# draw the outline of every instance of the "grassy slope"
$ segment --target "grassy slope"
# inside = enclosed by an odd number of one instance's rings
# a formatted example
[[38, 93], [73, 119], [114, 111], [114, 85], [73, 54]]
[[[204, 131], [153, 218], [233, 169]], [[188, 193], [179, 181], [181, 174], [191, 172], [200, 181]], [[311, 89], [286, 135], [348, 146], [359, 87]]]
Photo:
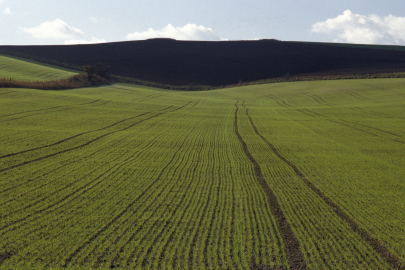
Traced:
[[17, 58], [17, 57], [4, 56], [0, 55], [0, 78], [10, 78], [15, 80], [34, 81], [56, 80], [65, 79], [74, 75], [78, 73], [77, 71], [56, 67], [49, 65], [40, 63], [33, 61], [29, 61]]
[[123, 84], [58, 92], [23, 89], [0, 89], [0, 254], [16, 253], [2, 263], [2, 267], [19, 266], [33, 267], [54, 266], [121, 266], [155, 268], [246, 268], [254, 266], [287, 266], [287, 260], [279, 230], [249, 161], [235, 132], [235, 111], [238, 106], [238, 130], [250, 153], [260, 166], [266, 182], [274, 193], [299, 243], [309, 269], [387, 269], [387, 263], [317, 195], [309, 188], [287, 163], [280, 159], [256, 132], [253, 127], [286, 158], [362, 227], [405, 263], [405, 216], [403, 166], [405, 95], [403, 79], [382, 79], [318, 82], [282, 83], [200, 92], [176, 92]]

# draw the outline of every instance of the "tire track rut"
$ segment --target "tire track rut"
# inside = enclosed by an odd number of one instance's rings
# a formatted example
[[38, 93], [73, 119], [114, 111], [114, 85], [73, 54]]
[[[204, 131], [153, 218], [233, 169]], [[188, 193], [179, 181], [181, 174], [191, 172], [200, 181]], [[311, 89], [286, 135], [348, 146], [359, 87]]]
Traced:
[[254, 167], [254, 171], [255, 175], [267, 198], [269, 206], [274, 217], [279, 231], [283, 240], [284, 244], [285, 252], [287, 257], [287, 261], [291, 269], [307, 269], [306, 263], [303, 255], [300, 249], [299, 243], [293, 232], [291, 227], [283, 213], [279, 204], [277, 198], [269, 186], [264, 178], [262, 171], [259, 164], [254, 158], [249, 151], [246, 143], [243, 139], [239, 132], [238, 127], [237, 120], [238, 120], [237, 116], [239, 108], [237, 104], [239, 101], [235, 103], [236, 108], [235, 115], [235, 123], [234, 121], [235, 132], [241, 144], [246, 155]]
[[[36, 159], [28, 161], [5, 168], [0, 170], [0, 173], [13, 169], [29, 164], [35, 162], [48, 158], [52, 157], [72, 151], [78, 149], [82, 148], [91, 144], [109, 135], [122, 131], [124, 131], [136, 125], [145, 121], [156, 117], [165, 113], [163, 112], [157, 114], [139, 121], [128, 126], [120, 130], [116, 131], [112, 131], [102, 135], [87, 142], [78, 146], [60, 151], [55, 153], [50, 154]], [[191, 100], [190, 102], [174, 110], [173, 110], [169, 112], [173, 112], [178, 110], [186, 106], [192, 102]]]
[[248, 109], [246, 109], [246, 114], [249, 119], [251, 124], [254, 129], [256, 134], [261, 137], [264, 142], [268, 145], [273, 152], [278, 157], [291, 168], [300, 179], [331, 208], [333, 212], [337, 215], [355, 232], [377, 252], [393, 269], [405, 269], [401, 267], [400, 259], [390, 252], [388, 250], [379, 240], [371, 236], [353, 219], [347, 214], [336, 204], [332, 200], [332, 199], [325, 194], [310, 181], [298, 167], [286, 158], [277, 150], [275, 146], [271, 143], [259, 133], [253, 121], [248, 113]]
[[[171, 159], [165, 166], [161, 171], [157, 178], [134, 200], [129, 204], [118, 214], [104, 226], [99, 230], [85, 242], [71, 253], [65, 261], [62, 267], [66, 268], [70, 263], [74, 257], [90, 243], [94, 241], [96, 239], [114, 223], [121, 217], [142, 197], [143, 197], [150, 188], [159, 181], [163, 173], [166, 169], [173, 161], [176, 155], [177, 154], [173, 155]], [[164, 113], [159, 113], [149, 118], [143, 120], [134, 124], [134, 125], [146, 120], [153, 118], [159, 115], [163, 114]], [[169, 112], [173, 112], [185, 107], [186, 106], [192, 102], [191, 100], [190, 102], [174, 110], [173, 110]], [[130, 126], [122, 130], [125, 130], [131, 127], [132, 126]]]
[[[50, 110], [58, 108], [66, 107], [71, 106], [79, 106], [91, 104], [100, 101], [100, 99], [98, 99], [96, 100], [91, 102], [78, 104], [68, 105], [64, 105], [58, 106], [42, 109], [33, 110], [29, 111], [25, 111], [11, 114], [5, 115], [0, 116], [0, 118], [16, 115], [21, 114], [33, 112], [44, 111]], [[32, 114], [35, 115], [37, 114]], [[31, 116], [30, 114], [29, 116]]]
[[[268, 95], [268, 97], [269, 97], [276, 101], [279, 106], [286, 108], [291, 108], [296, 110], [311, 117], [321, 117], [330, 122], [348, 127], [368, 134], [377, 137], [389, 140], [403, 144], [405, 144], [405, 142], [400, 140], [388, 137], [382, 136], [366, 130], [360, 128], [352, 125], [356, 125], [371, 129], [380, 132], [398, 137], [403, 138], [405, 137], [388, 131], [386, 131], [378, 128], [372, 127], [362, 124], [357, 123], [355, 124], [349, 121], [342, 119], [334, 120], [329, 117], [319, 113], [312, 111], [308, 109], [300, 109], [288, 104], [283, 100], [277, 97], [272, 95]], [[282, 105], [279, 101], [280, 99], [283, 103]]]

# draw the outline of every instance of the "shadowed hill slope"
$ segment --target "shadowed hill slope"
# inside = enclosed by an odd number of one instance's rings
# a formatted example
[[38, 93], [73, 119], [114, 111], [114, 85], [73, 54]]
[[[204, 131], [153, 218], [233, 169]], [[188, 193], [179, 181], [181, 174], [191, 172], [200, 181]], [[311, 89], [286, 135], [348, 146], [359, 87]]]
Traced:
[[273, 40], [208, 42], [196, 41], [178, 41], [167, 39], [152, 39], [152, 40], [83, 45], [27, 46], [0, 46], [0, 52], [5, 51], [50, 59], [80, 66], [101, 62], [109, 66], [112, 74], [136, 78], [138, 79], [176, 85], [211, 85], [216, 86], [283, 76], [287, 73], [292, 75], [312, 73], [342, 72], [348, 71], [353, 72], [392, 70], [405, 70], [405, 52], [401, 51], [339, 46], [329, 46], [320, 44], [293, 42], [285, 42]]

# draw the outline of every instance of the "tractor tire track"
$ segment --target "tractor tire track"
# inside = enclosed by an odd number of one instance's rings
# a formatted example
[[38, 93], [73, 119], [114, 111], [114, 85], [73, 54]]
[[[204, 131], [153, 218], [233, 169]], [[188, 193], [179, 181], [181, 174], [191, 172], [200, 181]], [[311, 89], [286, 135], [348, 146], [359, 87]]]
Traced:
[[[13, 169], [23, 166], [28, 164], [46, 159], [52, 157], [72, 151], [78, 149], [82, 148], [91, 144], [109, 135], [119, 132], [124, 131], [134, 126], [147, 120], [149, 120], [165, 113], [162, 112], [134, 123], [120, 130], [116, 131], [112, 131], [102, 135], [87, 142], [78, 146], [60, 151], [55, 153], [51, 154], [32, 160], [28, 161], [15, 165], [0, 170], [0, 173]], [[173, 110], [169, 112], [173, 112], [185, 107], [186, 106], [192, 102], [190, 100], [190, 102], [174, 110]]]
[[96, 100], [91, 102], [78, 104], [68, 105], [64, 105], [58, 106], [42, 109], [27, 111], [21, 112], [5, 115], [0, 116], [0, 118], [16, 115], [21, 114], [33, 112], [44, 111], [50, 110], [63, 107], [72, 106], [79, 106], [91, 104], [100, 101], [100, 99], [98, 99]]
[[[29, 117], [46, 113], [48, 113], [48, 110], [47, 112], [43, 112], [45, 109], [44, 110], [40, 110], [41, 112], [36, 113], [22, 116], [10, 119], [1, 120], [0, 122], [6, 122], [13, 121], [15, 120]], [[96, 102], [101, 100], [97, 100], [89, 103], [75, 105], [71, 107], [66, 108], [52, 111], [52, 112], [56, 112], [65, 111], [73, 109], [77, 106], [81, 106], [87, 104], [95, 103]], [[106, 104], [112, 101], [107, 101], [98, 105], [101, 106]], [[64, 106], [59, 106], [53, 108], [62, 107], [66, 107], [71, 105], [66, 105]], [[18, 114], [20, 114], [19, 112]]]
[[[145, 223], [151, 218], [155, 217], [156, 210], [157, 211], [158, 211], [160, 207], [156, 207], [155, 202], [158, 198], [162, 201], [160, 204], [165, 200], [161, 198], [160, 194], [164, 191], [164, 188], [162, 188], [159, 194], [155, 196], [153, 202], [150, 202], [148, 208], [147, 206], [139, 216], [138, 214], [138, 218], [142, 217], [149, 209], [149, 208], [153, 206], [155, 207], [155, 209], [152, 215], [151, 215], [145, 220], [143, 222], [131, 236], [120, 249], [119, 253], [117, 254], [110, 264], [110, 268], [115, 268], [113, 267], [117, 262], [118, 258], [118, 254], [124, 252], [125, 247], [136, 237], [138, 232], [141, 231]], [[123, 235], [130, 229], [131, 229], [131, 226], [128, 226], [121, 234], [121, 235], [116, 238], [112, 245], [106, 248], [98, 258], [94, 266], [96, 269], [100, 263], [101, 265], [102, 259], [109, 251], [111, 246], [118, 244], [118, 243]], [[141, 206], [140, 204], [133, 212], [136, 213]], [[169, 196], [170, 191], [175, 187], [173, 186], [172, 186], [169, 192], [164, 196]], [[184, 140], [183, 142], [179, 149], [183, 147], [184, 144]], [[123, 223], [126, 223], [129, 219], [128, 217]], [[176, 208], [177, 209], [178, 207], [182, 206], [181, 202]], [[155, 224], [159, 221], [157, 220], [156, 219]], [[164, 214], [165, 214], [163, 210], [162, 216]], [[169, 183], [168, 182], [167, 186], [171, 184]], [[188, 134], [185, 139], [189, 136]], [[178, 151], [174, 154], [176, 155]], [[142, 239], [140, 242], [144, 241]], [[128, 261], [130, 260], [128, 257]]]
[[356, 107], [346, 107], [349, 109], [354, 111], [358, 111], [364, 113], [366, 113], [372, 115], [382, 117], [390, 119], [405, 119], [405, 117], [395, 116], [383, 113], [372, 111], [371, 111]]
[[30, 149], [25, 150], [18, 152], [13, 153], [2, 156], [0, 156], [0, 159], [9, 157], [29, 152], [54, 146], [70, 140], [83, 135], [95, 132], [104, 130], [126, 121], [137, 118], [151, 112], [147, 112], [142, 114], [141, 114], [134, 117], [131, 117], [114, 123], [108, 126], [102, 128], [84, 132], [75, 135], [56, 142], [51, 144], [46, 145]]
[[[2, 190], [0, 191], [0, 195], [1, 194], [13, 189], [18, 188], [18, 187], [27, 185], [27, 184], [36, 180], [36, 178], [32, 178], [32, 179], [21, 183]], [[73, 164], [73, 163], [77, 162], [76, 158], [72, 158], [69, 162], [69, 163], [63, 165], [56, 168], [54, 168], [46, 173], [40, 176], [41, 177], [49, 174], [60, 169], [61, 168], [67, 165]], [[88, 156], [88, 158], [92, 155], [93, 155], [103, 150], [102, 149], [95, 151], [95, 152]], [[39, 187], [26, 191], [29, 192], [39, 188], [41, 187]], [[5, 202], [0, 203], [0, 206], [5, 203], [8, 201], [3, 201]], [[22, 194], [20, 194], [20, 196], [22, 195], [22, 197], [24, 193]], [[120, 142], [122, 141], [124, 140], [120, 140]], [[71, 171], [71, 173], [73, 172], [75, 171]], [[15, 199], [10, 199], [13, 200]], [[49, 181], [48, 183], [50, 183]], [[0, 187], [1, 189], [1, 185]]]
[[260, 166], [249, 151], [246, 143], [243, 139], [239, 132], [237, 122], [238, 118], [237, 116], [239, 108], [237, 104], [239, 101], [235, 103], [236, 107], [234, 125], [236, 134], [239, 140], [242, 145], [243, 150], [253, 166], [255, 175], [267, 198], [268, 202], [270, 208], [284, 243], [285, 252], [287, 257], [287, 262], [291, 269], [307, 269], [306, 263], [303, 255], [300, 249], [299, 241], [298, 241], [293, 232], [291, 227], [283, 213], [279, 204], [277, 198], [273, 192], [270, 188], [265, 179]]
[[[177, 154], [174, 154], [170, 161], [169, 161], [161, 171], [157, 178], [146, 188], [143, 191], [138, 197], [129, 204], [117, 215], [91, 237], [84, 243], [73, 251], [68, 257], [65, 261], [62, 267], [67, 267], [74, 257], [89, 244], [95, 240], [97, 238], [122, 216], [134, 205], [135, 205], [138, 200], [145, 195], [148, 190], [155, 184], [157, 183], [166, 169], [173, 161], [176, 155]], [[183, 108], [192, 102], [191, 100], [190, 102], [174, 110], [170, 111], [171, 112], [176, 111], [182, 108]], [[164, 113], [160, 113], [156, 115], [146, 119], [142, 120], [143, 121], [156, 117]], [[129, 128], [131, 127], [126, 127], [128, 128], [122, 129], [124, 130]], [[141, 121], [136, 123], [136, 124], [141, 122]]]
[[[75, 135], [56, 142], [51, 144], [30, 149], [14, 153], [9, 154], [2, 156], [0, 156], [0, 159], [17, 155], [45, 148], [54, 146], [62, 143], [80, 136], [91, 133], [104, 130], [110, 128], [119, 124], [123, 122], [137, 118], [146, 114], [150, 113], [152, 112], [148, 112], [132, 117], [116, 122], [108, 126], [98, 129], [88, 131], [80, 133]], [[170, 106], [166, 108], [159, 111], [164, 111], [174, 106]]]
[[[82, 195], [95, 187], [100, 184], [103, 179], [102, 176], [111, 171], [115, 168], [115, 172], [126, 164], [132, 159], [136, 156], [139, 156], [139, 154], [135, 153], [122, 162], [119, 166], [113, 167], [108, 170], [101, 175], [96, 178], [80, 188], [75, 190], [73, 193], [69, 194], [58, 201], [50, 205], [48, 205], [44, 208], [35, 212], [35, 214], [40, 214], [45, 211], [50, 209], [53, 207], [57, 206], [57, 207], [47, 212], [43, 215], [35, 218], [29, 221], [19, 225], [8, 231], [14, 230], [29, 222], [32, 222], [66, 205], [70, 203], [77, 197], [78, 197], [77, 193], [80, 191], [85, 190], [78, 196]], [[7, 225], [7, 227], [23, 221], [31, 217], [33, 215], [30, 215], [23, 218], [16, 220], [11, 223]], [[83, 178], [95, 172], [99, 168], [96, 168], [81, 178]], [[142, 151], [150, 146], [149, 144], [139, 150]], [[72, 199], [68, 201], [65, 200], [75, 195], [77, 195]], [[22, 237], [26, 237], [33, 232], [31, 232]], [[8, 232], [7, 231], [0, 234], [2, 235]], [[89, 189], [85, 189], [91, 185], [92, 185]], [[81, 180], [79, 179], [74, 182], [78, 182]], [[73, 185], [75, 183], [71, 183], [69, 186]], [[2, 229], [7, 228], [3, 226]], [[163, 135], [157, 136], [159, 137]], [[60, 204], [63, 202], [61, 206]]]
[[306, 91], [302, 91], [304, 90], [300, 91], [301, 93], [302, 94], [313, 99], [313, 100], [322, 105], [332, 106], [330, 105], [332, 104], [330, 104], [324, 100], [324, 99], [317, 95], [311, 94]]
[[[330, 122], [331, 122], [345, 126], [374, 136], [377, 137], [390, 140], [393, 141], [403, 144], [405, 144], [405, 142], [403, 141], [379, 135], [363, 129], [361, 129], [355, 126], [352, 125], [354, 124], [350, 122], [342, 119], [335, 120], [328, 117], [322, 114], [306, 109], [299, 109], [295, 108], [299, 111], [303, 113], [311, 116], [314, 117], [313, 115], [310, 115], [311, 113], [315, 115], [319, 116]], [[362, 124], [356, 123], [356, 125], [365, 127], [374, 130], [384, 133], [392, 135], [397, 137], [404, 138], [404, 136], [372, 127]], [[346, 124], [342, 122], [350, 123]], [[307, 113], [305, 112], [303, 111], [307, 111]]]
[[[330, 122], [331, 122], [351, 128], [371, 135], [377, 137], [390, 140], [396, 142], [403, 144], [405, 144], [405, 142], [400, 140], [383, 136], [374, 133], [357, 127], [352, 125], [355, 125], [349, 121], [341, 119], [335, 120], [328, 117], [322, 114], [312, 111], [308, 109], [300, 109], [295, 107], [291, 105], [286, 104], [283, 100], [279, 98], [271, 95], [267, 96], [271, 98], [274, 100], [282, 107], [287, 108], [291, 108], [296, 110], [311, 117], [317, 117], [313, 115], [315, 115], [319, 116]], [[372, 127], [362, 124], [356, 123], [356, 125], [365, 127], [374, 130], [391, 135], [402, 138], [405, 138], [404, 136], [380, 129]], [[279, 99], [283, 102], [283, 104], [279, 103]], [[342, 122], [350, 123], [346, 124]]]
[[[3, 235], [8, 232], [16, 229], [27, 223], [34, 221], [39, 218], [68, 204], [74, 200], [75, 198], [68, 201], [66, 200], [75, 195], [77, 196], [79, 192], [84, 191], [78, 195], [82, 195], [95, 187], [101, 183], [102, 176], [111, 171], [120, 169], [127, 161], [135, 155], [134, 154], [115, 168], [113, 167], [106, 171], [104, 174], [97, 177], [83, 186], [75, 190], [71, 193], [65, 196], [52, 204], [48, 205], [44, 208], [35, 211], [34, 214], [31, 214], [5, 225], [1, 229], [3, 230], [12, 226], [13, 225], [20, 223], [26, 220], [34, 215], [38, 215], [48, 210], [50, 210], [43, 215], [42, 216], [38, 216], [7, 231], [3, 231], [0, 235]], [[52, 194], [51, 196], [63, 190], [68, 189], [76, 183], [82, 181], [80, 180], [95, 172], [98, 169], [96, 169], [84, 175], [80, 178]], [[41, 202], [41, 201], [36, 202], [36, 203], [29, 205], [23, 209], [20, 209], [20, 211], [30, 207]], [[50, 211], [51, 208], [56, 207], [57, 207]], [[3, 217], [10, 216], [7, 215]]]
[[68, 265], [75, 256], [89, 244], [95, 240], [97, 238], [121, 217], [144, 196], [147, 192], [153, 186], [160, 180], [163, 173], [166, 169], [173, 161], [178, 151], [172, 156], [172, 157], [170, 161], [163, 167], [159, 174], [157, 178], [145, 188], [139, 196], [130, 203], [117, 215], [104, 226], [99, 230], [85, 242], [69, 255], [62, 267], [67, 267]]
[[299, 168], [280, 153], [275, 146], [271, 143], [259, 133], [252, 119], [248, 113], [248, 109], [246, 109], [246, 114], [248, 117], [252, 126], [254, 129], [256, 134], [261, 137], [264, 142], [270, 147], [274, 154], [278, 157], [293, 170], [298, 177], [316, 194], [328, 205], [329, 205], [333, 212], [338, 216], [355, 232], [377, 252], [393, 269], [402, 269], [400, 261], [398, 257], [393, 254], [377, 239], [369, 235], [367, 231], [362, 228], [358, 223], [347, 214], [338, 205], [334, 203], [330, 197], [329, 197], [314, 185], [304, 174]]
[[347, 90], [343, 90], [343, 92], [351, 96], [356, 99], [363, 100], [361, 101], [365, 101], [378, 102], [374, 100], [366, 97], [364, 97], [357, 93], [355, 93], [351, 91]]

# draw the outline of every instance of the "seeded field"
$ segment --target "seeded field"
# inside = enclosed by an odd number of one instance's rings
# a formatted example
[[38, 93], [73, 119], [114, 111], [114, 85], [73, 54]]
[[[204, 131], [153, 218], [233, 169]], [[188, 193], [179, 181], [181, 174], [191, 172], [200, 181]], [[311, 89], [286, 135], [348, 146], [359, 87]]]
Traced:
[[0, 269], [60, 268], [75, 269], [112, 268], [151, 269], [404, 269], [405, 262], [405, 79], [380, 79], [316, 82], [284, 83], [198, 92], [185, 92], [162, 90], [125, 84], [61, 91], [45, 91], [25, 89], [0, 89]]
[[0, 79], [4, 79], [2, 78], [17, 80], [34, 81], [56, 80], [65, 79], [78, 73], [78, 72], [73, 70], [56, 68], [54, 66], [45, 64], [41, 64], [34, 61], [27, 62], [27, 60], [23, 60], [15, 57], [4, 56], [0, 55]]

